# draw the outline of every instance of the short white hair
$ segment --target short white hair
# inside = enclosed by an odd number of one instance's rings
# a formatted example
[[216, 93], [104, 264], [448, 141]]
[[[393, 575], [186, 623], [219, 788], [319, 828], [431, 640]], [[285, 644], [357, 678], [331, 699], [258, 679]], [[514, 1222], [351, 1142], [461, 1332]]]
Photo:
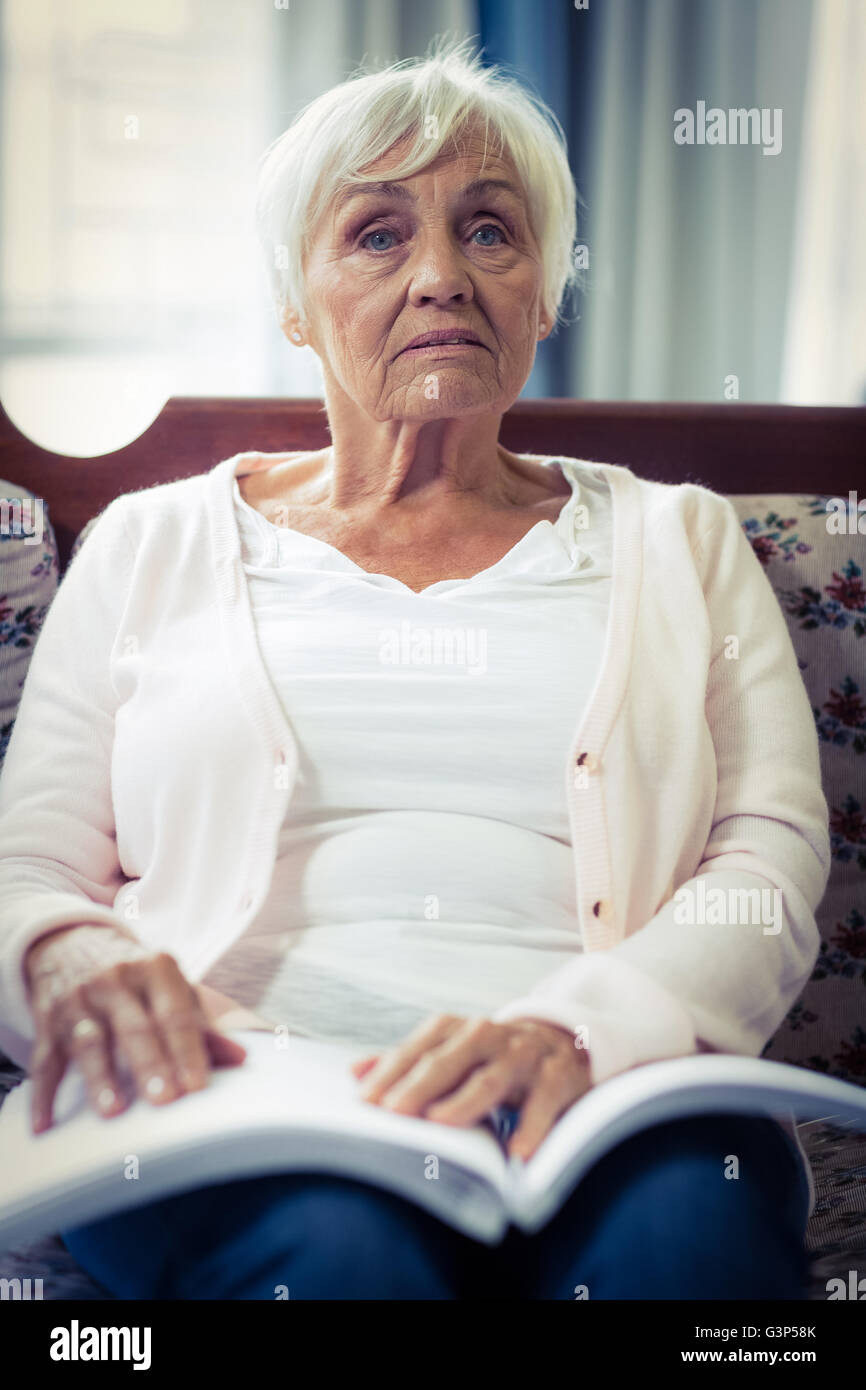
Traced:
[[545, 103], [498, 67], [485, 67], [471, 48], [473, 41], [435, 38], [426, 57], [403, 60], [374, 73], [360, 71], [308, 103], [262, 155], [255, 209], [256, 225], [279, 317], [290, 307], [303, 319], [308, 315], [303, 272], [304, 249], [323, 212], [344, 189], [380, 179], [381, 173], [360, 173], [406, 137], [413, 137], [403, 160], [388, 171], [391, 179], [406, 178], [424, 169], [450, 141], [457, 154], [462, 133], [483, 124], [485, 157], [489, 129], [497, 140], [496, 156], [510, 159], [523, 186], [531, 229], [539, 246], [543, 278], [542, 303], [555, 324], [563, 320], [561, 305], [566, 291], [580, 282], [574, 258], [578, 193], [570, 170], [563, 127]]

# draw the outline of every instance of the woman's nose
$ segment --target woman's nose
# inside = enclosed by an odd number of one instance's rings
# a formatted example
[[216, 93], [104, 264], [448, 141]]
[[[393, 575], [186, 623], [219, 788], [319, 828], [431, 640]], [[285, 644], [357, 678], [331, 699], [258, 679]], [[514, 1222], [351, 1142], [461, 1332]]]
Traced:
[[420, 304], [431, 300], [444, 303], [464, 302], [472, 298], [473, 290], [464, 254], [460, 245], [448, 236], [438, 234], [419, 238], [410, 260], [411, 280], [409, 294], [413, 303]]

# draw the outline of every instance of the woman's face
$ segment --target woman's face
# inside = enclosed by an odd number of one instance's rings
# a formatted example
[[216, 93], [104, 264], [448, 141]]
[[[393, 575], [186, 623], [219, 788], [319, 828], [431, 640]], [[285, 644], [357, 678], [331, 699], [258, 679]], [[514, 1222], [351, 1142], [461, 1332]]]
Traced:
[[[397, 192], [359, 192], [331, 207], [322, 218], [304, 258], [309, 312], [304, 335], [322, 360], [330, 401], [338, 391], [377, 421], [410, 417], [432, 418], [507, 409], [518, 396], [531, 370], [537, 341], [550, 331], [550, 319], [541, 303], [542, 269], [538, 246], [531, 231], [521, 186], [510, 163], [488, 156], [482, 170], [483, 148], [477, 137], [464, 143], [465, 154], [441, 156], [423, 171], [396, 183]], [[419, 334], [452, 326], [474, 331], [483, 346], [405, 352], [406, 345]], [[504, 181], [514, 190], [489, 186], [469, 192], [466, 187], [478, 179]], [[387, 166], [381, 161], [364, 172], [378, 172], [387, 181]], [[285, 324], [287, 333], [298, 321], [292, 317]], [[393, 151], [386, 164], [394, 168]]]

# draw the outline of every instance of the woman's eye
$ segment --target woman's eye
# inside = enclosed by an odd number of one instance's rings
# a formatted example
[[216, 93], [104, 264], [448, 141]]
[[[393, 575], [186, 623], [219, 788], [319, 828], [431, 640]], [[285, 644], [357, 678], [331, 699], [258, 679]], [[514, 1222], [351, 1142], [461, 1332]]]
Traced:
[[[379, 228], [371, 231], [362, 238], [360, 244], [364, 249], [368, 249], [374, 252], [381, 252], [391, 249], [391, 245], [373, 244], [373, 238], [392, 238], [396, 235], [391, 229]], [[486, 240], [475, 244], [491, 248], [504, 243], [505, 237], [502, 228], [495, 224], [489, 223], [478, 227], [472, 234], [473, 239], [481, 233], [496, 233], [498, 240]]]
[[[372, 231], [363, 237], [360, 243], [362, 247], [366, 247], [366, 243], [373, 237], [393, 237], [394, 233], [388, 229], [380, 228]], [[369, 248], [373, 250], [386, 250], [391, 248], [378, 246]]]
[[[504, 242], [504, 234], [501, 228], [494, 224], [484, 224], [477, 228], [473, 234], [475, 236], [482, 232], [487, 232], [494, 231]], [[492, 242], [479, 243], [484, 246], [493, 246], [502, 243]]]

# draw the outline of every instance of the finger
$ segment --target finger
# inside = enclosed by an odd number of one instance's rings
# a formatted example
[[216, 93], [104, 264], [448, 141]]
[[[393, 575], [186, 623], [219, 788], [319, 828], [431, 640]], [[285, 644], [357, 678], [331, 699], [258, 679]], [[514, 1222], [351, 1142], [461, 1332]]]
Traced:
[[493, 1059], [498, 1052], [510, 1047], [509, 1030], [486, 1019], [466, 1021], [439, 1046], [428, 1051], [384, 1095], [382, 1105], [405, 1114], [422, 1114], [431, 1103], [449, 1095], [464, 1081], [475, 1068]]
[[359, 1079], [369, 1072], [378, 1059], [379, 1054], [375, 1054], [371, 1056], [359, 1059], [354, 1062], [350, 1065], [350, 1069]]
[[[83, 1077], [91, 1105], [102, 1115], [110, 1117], [126, 1108], [126, 1100], [116, 1072], [113, 1056], [113, 1041], [110, 1020], [102, 1016], [90, 1000], [84, 998], [74, 1011], [69, 1011], [64, 1018], [61, 1044], [69, 1061], [75, 1064]], [[76, 1034], [76, 1026], [82, 1022], [86, 1022], [91, 1026], [87, 1032]]]
[[93, 1004], [102, 1006], [110, 1021], [115, 1050], [127, 1063], [133, 1077], [137, 1095], [157, 1106], [177, 1098], [181, 1091], [175, 1076], [173, 1061], [167, 1052], [158, 1026], [141, 996], [143, 980], [151, 962], [121, 962], [87, 986], [87, 994]]
[[474, 1124], [507, 1098], [519, 1101], [520, 1095], [514, 1095], [516, 1083], [519, 1079], [513, 1061], [509, 1059], [501, 1059], [493, 1064], [476, 1068], [464, 1084], [451, 1094], [427, 1107], [424, 1111], [426, 1118], [436, 1122], [459, 1126]]
[[68, 1061], [62, 1050], [56, 1046], [47, 1034], [37, 1038], [29, 1060], [28, 1073], [31, 1084], [31, 1125], [34, 1133], [42, 1132], [51, 1127], [53, 1103], [57, 1088], [67, 1068]]
[[[55, 970], [43, 972], [35, 984], [31, 1005], [36, 1025], [36, 1042], [29, 1061], [29, 1073], [32, 1085], [31, 1118], [35, 1134], [49, 1128], [53, 1121], [52, 1111], [58, 1087], [71, 1063], [75, 1062], [84, 1078], [89, 1100], [103, 1114], [116, 1113], [123, 1105], [110, 1054], [110, 1032], [106, 1021], [92, 1005], [82, 987], [72, 987]], [[85, 1035], [75, 1033], [76, 1026], [85, 1021], [92, 1026]]]
[[519, 1121], [507, 1145], [508, 1156], [528, 1159], [534, 1154], [557, 1120], [582, 1092], [575, 1084], [573, 1073], [559, 1056], [551, 1056], [542, 1061], [535, 1084], [531, 1086], [521, 1105]]
[[236, 1066], [242, 1063], [247, 1057], [247, 1050], [238, 1042], [215, 1029], [209, 1028], [205, 1030], [205, 1040], [213, 1066]]
[[451, 1015], [436, 1015], [420, 1024], [398, 1048], [390, 1050], [383, 1054], [367, 1078], [365, 1086], [361, 1093], [364, 1100], [377, 1103], [392, 1084], [398, 1080], [424, 1053], [444, 1039], [457, 1027], [466, 1021]]
[[207, 1083], [210, 1070], [210, 1059], [203, 1035], [206, 1024], [204, 1012], [194, 989], [182, 974], [174, 958], [169, 953], [161, 953], [150, 962], [144, 989], [145, 1002], [159, 1030], [165, 1054], [172, 1064], [178, 1085], [185, 1091], [202, 1089]]

